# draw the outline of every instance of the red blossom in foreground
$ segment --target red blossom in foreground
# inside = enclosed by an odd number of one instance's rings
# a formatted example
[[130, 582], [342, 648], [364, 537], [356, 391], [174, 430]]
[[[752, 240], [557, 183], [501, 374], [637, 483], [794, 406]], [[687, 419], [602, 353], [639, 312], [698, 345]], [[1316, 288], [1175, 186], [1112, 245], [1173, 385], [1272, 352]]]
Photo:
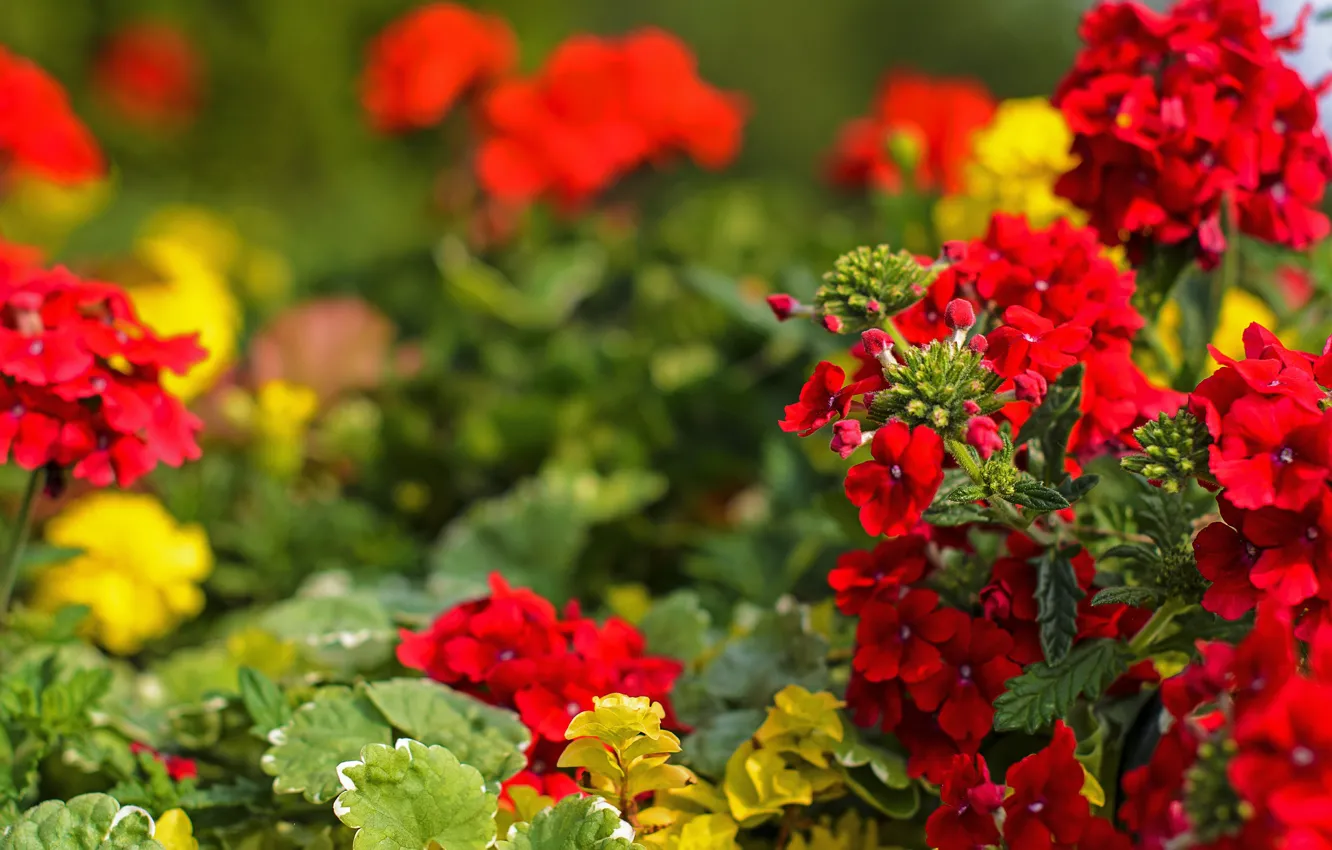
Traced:
[[963, 168], [970, 156], [972, 134], [989, 123], [996, 106], [992, 97], [980, 83], [961, 79], [937, 79], [906, 71], [894, 71], [885, 76], [869, 116], [851, 121], [842, 128], [830, 159], [829, 174], [835, 184], [854, 188], [871, 187], [892, 192], [900, 191], [903, 185], [901, 174], [889, 151], [889, 142], [896, 134], [919, 148], [919, 161], [913, 178], [918, 189], [940, 188], [949, 193], [961, 190]]
[[10, 170], [29, 173], [62, 183], [77, 183], [96, 179], [104, 173], [104, 161], [95, 139], [72, 110], [62, 87], [36, 65], [0, 47], [0, 176]]
[[1316, 209], [1332, 170], [1332, 156], [1318, 120], [1316, 94], [1280, 55], [1299, 46], [1304, 21], [1288, 37], [1270, 37], [1262, 31], [1268, 21], [1257, 0], [1180, 0], [1164, 15], [1136, 3], [1106, 3], [1087, 12], [1079, 32], [1086, 45], [1053, 96], [1074, 134], [1073, 151], [1080, 163], [1057, 183], [1057, 192], [1086, 210], [1105, 244], [1128, 242], [1131, 255], [1141, 257], [1149, 246], [1187, 244], [1205, 265], [1213, 265], [1226, 246], [1221, 224], [1222, 208], [1228, 201], [1242, 233], [1300, 250], [1329, 233], [1328, 218]]
[[680, 40], [663, 30], [647, 28], [618, 39], [581, 35], [560, 44], [535, 77], [505, 81], [489, 92], [482, 103], [485, 133], [476, 165], [483, 189], [497, 197], [522, 202], [545, 198], [567, 207], [577, 207], [636, 169], [683, 153], [704, 168], [724, 168], [738, 152], [745, 114], [738, 96], [714, 88], [699, 77], [694, 56]]
[[192, 759], [184, 757], [161, 753], [146, 745], [136, 742], [131, 742], [129, 746], [132, 753], [136, 755], [149, 754], [165, 768], [168, 775], [172, 780], [178, 782], [188, 779], [198, 779], [198, 770], [196, 762]]
[[514, 35], [505, 20], [452, 3], [436, 2], [417, 8], [388, 25], [370, 45], [361, 88], [362, 103], [375, 128], [382, 132], [398, 132], [436, 125], [471, 88], [496, 80], [516, 63], [517, 47]]
[[882, 386], [882, 377], [875, 377], [859, 380], [844, 386], [845, 374], [843, 368], [822, 360], [816, 367], [814, 372], [801, 390], [798, 403], [785, 407], [786, 418], [779, 423], [783, 431], [798, 432], [800, 436], [808, 436], [835, 419], [847, 417], [855, 396]]
[[1012, 792], [1004, 801], [1005, 818], [1003, 836], [1009, 850], [1047, 850], [1052, 844], [1069, 845], [1079, 842], [1090, 821], [1089, 803], [1080, 793], [1084, 782], [1083, 768], [1074, 756], [1077, 741], [1072, 731], [1061, 721], [1056, 721], [1051, 743], [1044, 749], [1023, 759], [1008, 770], [1005, 780]]
[[878, 428], [871, 444], [873, 459], [852, 467], [847, 474], [844, 490], [852, 504], [860, 508], [860, 521], [868, 534], [893, 536], [908, 533], [932, 501], [943, 479], [944, 443], [937, 433], [923, 425], [912, 429], [897, 420]]
[[0, 374], [7, 379], [0, 389], [0, 461], [12, 452], [17, 465], [29, 470], [49, 465], [55, 471], [71, 469], [73, 476], [100, 487], [116, 483], [125, 488], [161, 462], [174, 466], [201, 456], [195, 437], [202, 423], [160, 385], [162, 369], [183, 373], [206, 354], [192, 337], [159, 338], [139, 322], [125, 293], [113, 285], [82, 280], [63, 268], [47, 271], [36, 267], [0, 268]]
[[926, 824], [926, 836], [930, 846], [939, 850], [968, 850], [1000, 843], [1000, 836], [994, 815], [1002, 806], [1003, 787], [991, 781], [988, 767], [983, 757], [960, 755], [955, 758], [941, 790], [942, 805], [932, 813]]
[[126, 26], [115, 32], [97, 59], [94, 74], [94, 85], [111, 106], [127, 119], [149, 125], [185, 123], [194, 116], [200, 101], [201, 63], [193, 45], [183, 31], [168, 22], [140, 21]]

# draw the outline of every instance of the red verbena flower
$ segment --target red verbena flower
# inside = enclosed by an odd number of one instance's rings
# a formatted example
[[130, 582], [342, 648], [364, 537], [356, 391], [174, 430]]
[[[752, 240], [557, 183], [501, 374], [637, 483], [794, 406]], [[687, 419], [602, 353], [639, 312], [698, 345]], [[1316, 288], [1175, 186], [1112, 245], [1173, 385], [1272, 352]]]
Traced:
[[908, 683], [919, 682], [939, 672], [944, 664], [940, 647], [954, 636], [966, 621], [965, 615], [955, 609], [939, 607], [938, 593], [917, 588], [900, 597], [895, 592], [873, 598], [862, 610], [857, 632], [857, 645], [852, 666], [873, 683], [901, 678]]
[[1056, 721], [1051, 743], [1044, 749], [1023, 759], [1008, 770], [1005, 779], [1012, 792], [1004, 801], [1005, 818], [1003, 836], [1010, 850], [1047, 850], [1052, 844], [1071, 845], [1080, 839], [1090, 820], [1089, 804], [1081, 792], [1084, 782], [1083, 768], [1074, 756], [1077, 741], [1072, 731], [1061, 721]]
[[883, 381], [881, 377], [866, 378], [844, 386], [845, 373], [842, 368], [826, 361], [821, 361], [803, 387], [798, 402], [785, 408], [786, 418], [779, 423], [784, 432], [798, 432], [800, 436], [808, 436], [836, 418], [843, 418], [847, 416], [855, 396], [882, 387]]
[[860, 521], [866, 532], [872, 535], [899, 536], [910, 532], [932, 500], [943, 480], [943, 441], [936, 432], [922, 425], [912, 429], [900, 421], [892, 421], [879, 428], [871, 443], [872, 460], [853, 466], [845, 478], [845, 492], [852, 504], [860, 508]]
[[32, 62], [17, 56], [0, 47], [0, 158], [5, 164], [3, 169], [31, 173], [60, 183], [78, 183], [99, 178], [104, 172], [103, 157], [92, 135], [73, 112], [60, 85]]
[[988, 767], [983, 756], [960, 755], [955, 757], [941, 789], [942, 805], [931, 814], [926, 824], [926, 836], [929, 846], [938, 850], [971, 850], [1000, 843], [1000, 834], [993, 815], [1002, 807], [1003, 787], [991, 781]]
[[123, 27], [115, 32], [97, 59], [94, 72], [94, 85], [110, 106], [127, 119], [147, 125], [167, 125], [189, 122], [199, 106], [201, 83], [201, 62], [194, 46], [182, 30], [170, 23], [159, 21], [139, 21]]
[[1013, 378], [1033, 368], [1049, 379], [1077, 361], [1076, 354], [1083, 350], [1092, 337], [1090, 329], [1071, 324], [1056, 325], [1050, 320], [1019, 305], [1008, 307], [1003, 316], [1005, 324], [989, 332], [986, 336], [989, 345], [987, 356], [1001, 376]]
[[134, 755], [149, 754], [166, 769], [168, 776], [174, 781], [178, 782], [188, 779], [197, 779], [198, 771], [196, 762], [190, 758], [162, 753], [146, 745], [136, 742], [130, 742], [129, 748]]
[[[828, 583], [835, 592], [837, 608], [846, 616], [858, 616], [868, 601], [885, 588], [894, 588], [902, 595], [927, 572], [928, 566], [926, 554], [927, 541], [920, 535], [911, 534], [883, 540], [872, 550], [853, 550], [838, 556], [836, 567], [829, 573]], [[891, 592], [884, 595], [891, 598]]]
[[475, 86], [491, 82], [510, 70], [517, 58], [517, 42], [507, 23], [497, 16], [479, 13], [455, 3], [437, 2], [417, 8], [389, 24], [370, 45], [362, 83], [362, 103], [374, 127], [381, 132], [397, 132], [436, 125], [465, 94]]
[[1021, 667], [1007, 658], [1013, 646], [1013, 638], [990, 620], [978, 618], [971, 620], [961, 620], [955, 633], [941, 648], [943, 666], [932, 675], [909, 685], [908, 689], [916, 705], [927, 712], [938, 712], [939, 726], [958, 742], [964, 751], [973, 751], [993, 726], [993, 700], [1004, 692], [1007, 680], [1021, 673]]

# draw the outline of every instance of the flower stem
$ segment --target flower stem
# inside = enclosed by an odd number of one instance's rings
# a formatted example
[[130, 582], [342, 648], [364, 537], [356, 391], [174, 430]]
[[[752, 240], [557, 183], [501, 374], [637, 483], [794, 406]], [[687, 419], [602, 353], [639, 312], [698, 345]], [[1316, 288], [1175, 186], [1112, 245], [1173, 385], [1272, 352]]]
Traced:
[[1176, 616], [1188, 606], [1177, 599], [1167, 599], [1152, 615], [1131, 640], [1129, 647], [1135, 659], [1143, 659], [1148, 656], [1150, 647], [1160, 638]]
[[7, 614], [10, 600], [17, 576], [19, 564], [22, 559], [30, 528], [31, 513], [39, 493], [43, 469], [40, 467], [31, 473], [22, 500], [2, 567], [0, 567], [0, 619]]
[[896, 325], [891, 318], [885, 320], [884, 329], [891, 338], [895, 346], [898, 350], [905, 351], [912, 347], [910, 343]]

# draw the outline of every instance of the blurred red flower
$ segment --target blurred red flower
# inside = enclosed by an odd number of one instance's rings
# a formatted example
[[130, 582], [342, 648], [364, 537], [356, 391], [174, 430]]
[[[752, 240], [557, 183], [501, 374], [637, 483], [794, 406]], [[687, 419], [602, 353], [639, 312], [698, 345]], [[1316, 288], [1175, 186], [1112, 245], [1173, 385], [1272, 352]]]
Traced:
[[962, 189], [962, 170], [970, 155], [972, 135], [990, 121], [996, 104], [982, 84], [962, 78], [935, 78], [909, 71], [892, 71], [884, 78], [870, 115], [850, 121], [842, 128], [831, 157], [829, 177], [837, 185], [857, 188], [867, 186], [895, 192], [902, 188], [901, 174], [889, 151], [889, 140], [900, 133], [919, 147], [919, 160], [914, 178], [918, 188], [956, 192]]
[[202, 66], [194, 46], [182, 30], [170, 23], [146, 20], [126, 25], [114, 33], [97, 59], [94, 74], [94, 86], [114, 110], [128, 120], [145, 125], [175, 125], [187, 123], [194, 117], [200, 102]]
[[375, 129], [387, 133], [427, 127], [438, 123], [464, 94], [477, 84], [488, 82], [509, 71], [516, 61], [517, 43], [508, 23], [495, 16], [478, 13], [453, 3], [433, 3], [412, 11], [393, 22], [372, 41], [362, 82], [362, 103]]
[[104, 160], [95, 139], [71, 109], [64, 89], [38, 66], [0, 47], [0, 160], [7, 163], [0, 171], [0, 176], [10, 170], [32, 173], [60, 183], [76, 183], [98, 178], [104, 171]]

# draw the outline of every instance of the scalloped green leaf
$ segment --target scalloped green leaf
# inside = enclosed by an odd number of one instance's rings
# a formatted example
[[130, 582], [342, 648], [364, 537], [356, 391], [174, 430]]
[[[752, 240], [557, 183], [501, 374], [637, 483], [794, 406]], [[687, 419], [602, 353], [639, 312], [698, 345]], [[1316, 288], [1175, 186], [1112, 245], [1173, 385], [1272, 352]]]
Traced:
[[487, 792], [480, 772], [462, 763], [447, 749], [401, 738], [394, 746], [375, 743], [362, 748], [359, 759], [339, 764], [336, 773], [344, 789], [334, 802], [334, 812], [344, 825], [357, 831], [353, 844], [354, 850], [424, 850], [436, 844], [448, 850], [483, 850], [495, 840], [497, 797]]
[[498, 850], [627, 850], [643, 847], [634, 842], [634, 830], [630, 824], [621, 819], [619, 811], [605, 800], [594, 797], [570, 797], [537, 814], [530, 823], [518, 823], [511, 827], [508, 838], [497, 843]]
[[261, 768], [274, 778], [273, 789], [276, 794], [303, 794], [309, 802], [320, 803], [333, 799], [339, 788], [337, 769], [339, 764], [356, 758], [367, 744], [377, 743], [387, 745], [391, 738], [391, 730], [373, 704], [364, 696], [344, 687], [328, 687], [318, 692], [314, 700], [298, 707], [289, 723], [272, 731], [268, 738], [273, 745], [261, 759]]
[[477, 769], [488, 782], [502, 782], [526, 767], [525, 749], [530, 745], [531, 733], [514, 712], [488, 705], [472, 697], [427, 679], [415, 678], [398, 678], [364, 685], [365, 694], [394, 728], [427, 745], [438, 745], [447, 748], [462, 762]]
[[46, 801], [26, 811], [0, 835], [0, 850], [164, 850], [163, 845], [153, 839], [154, 822], [147, 812], [137, 807], [123, 806], [109, 795], [96, 793], [77, 796], [68, 801]]

